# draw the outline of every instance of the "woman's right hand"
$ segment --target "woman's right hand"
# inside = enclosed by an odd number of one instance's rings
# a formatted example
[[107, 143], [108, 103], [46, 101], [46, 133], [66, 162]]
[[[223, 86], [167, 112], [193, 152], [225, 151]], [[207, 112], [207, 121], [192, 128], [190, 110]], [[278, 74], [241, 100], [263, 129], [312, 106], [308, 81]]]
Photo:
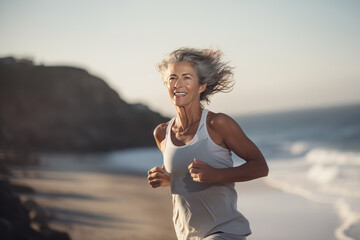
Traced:
[[148, 183], [154, 188], [156, 188], [162, 186], [162, 187], [169, 186], [170, 184], [170, 177], [166, 174], [166, 170], [164, 165], [161, 167], [163, 168], [155, 167], [148, 171]]

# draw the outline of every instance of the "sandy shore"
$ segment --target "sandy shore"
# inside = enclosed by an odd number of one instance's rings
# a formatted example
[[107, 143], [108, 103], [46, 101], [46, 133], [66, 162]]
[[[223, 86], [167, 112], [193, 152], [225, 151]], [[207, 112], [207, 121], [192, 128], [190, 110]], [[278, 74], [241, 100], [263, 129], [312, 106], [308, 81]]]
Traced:
[[92, 240], [139, 239], [176, 239], [171, 220], [171, 200], [169, 189], [164, 188], [158, 189], [153, 189], [147, 185], [146, 179], [142, 177], [97, 173], [86, 173], [80, 172], [74, 173], [31, 170], [26, 172], [19, 170], [13, 172], [16, 177], [12, 179], [12, 183], [19, 183], [33, 187], [38, 193], [29, 195], [22, 195], [22, 198], [32, 198], [44, 208], [54, 214], [54, 220], [49, 225], [54, 229], [68, 232], [73, 240]]
[[[50, 167], [21, 169], [13, 169], [14, 177], [10, 180], [15, 183], [31, 186], [36, 190], [37, 194], [22, 195], [21, 198], [32, 198], [47, 210], [55, 215], [50, 225], [54, 229], [68, 232], [73, 240], [95, 240], [142, 239], [167, 240], [176, 239], [171, 219], [171, 198], [169, 188], [152, 189], [148, 184], [145, 176], [137, 176], [91, 171], [61, 171]], [[236, 187], [239, 195], [239, 210], [249, 219], [253, 233], [248, 240], [308, 239], [327, 240], [335, 239], [334, 232], [339, 223], [336, 213], [330, 206], [314, 203], [300, 197], [282, 192], [266, 185], [262, 179], [250, 182], [237, 183]]]
[[249, 219], [253, 233], [246, 239], [251, 240], [277, 240], [282, 239], [301, 240], [305, 239], [318, 240], [331, 240], [335, 239], [335, 229], [341, 224], [335, 210], [331, 205], [316, 203], [296, 195], [289, 194], [273, 188], [265, 184], [263, 178], [249, 182], [236, 184], [236, 188], [238, 192], [239, 203], [237, 208]]

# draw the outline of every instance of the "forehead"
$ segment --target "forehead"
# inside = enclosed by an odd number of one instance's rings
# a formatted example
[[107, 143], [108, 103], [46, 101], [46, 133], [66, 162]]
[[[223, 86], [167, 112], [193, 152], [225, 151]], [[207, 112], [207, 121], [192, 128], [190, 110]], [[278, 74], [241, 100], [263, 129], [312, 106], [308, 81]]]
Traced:
[[181, 61], [183, 62], [173, 63], [169, 64], [167, 72], [169, 75], [172, 74], [180, 75], [184, 73], [186, 73], [195, 74], [196, 72], [193, 66], [189, 62]]

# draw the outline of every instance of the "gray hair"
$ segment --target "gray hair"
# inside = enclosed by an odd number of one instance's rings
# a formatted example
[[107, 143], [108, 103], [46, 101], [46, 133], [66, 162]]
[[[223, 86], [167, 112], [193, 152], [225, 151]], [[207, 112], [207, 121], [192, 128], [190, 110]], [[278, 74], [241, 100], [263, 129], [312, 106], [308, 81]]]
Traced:
[[199, 79], [199, 85], [206, 83], [208, 84], [204, 92], [201, 93], [200, 97], [200, 101], [210, 102], [209, 97], [211, 95], [218, 92], [228, 92], [232, 90], [233, 84], [233, 76], [232, 69], [234, 69], [226, 64], [228, 64], [221, 61], [222, 52], [219, 50], [215, 51], [211, 49], [206, 49], [184, 48], [180, 48], [165, 56], [163, 59], [158, 65], [158, 69], [164, 82], [164, 75], [168, 68], [170, 64], [184, 61], [190, 63], [194, 68], [196, 72]]

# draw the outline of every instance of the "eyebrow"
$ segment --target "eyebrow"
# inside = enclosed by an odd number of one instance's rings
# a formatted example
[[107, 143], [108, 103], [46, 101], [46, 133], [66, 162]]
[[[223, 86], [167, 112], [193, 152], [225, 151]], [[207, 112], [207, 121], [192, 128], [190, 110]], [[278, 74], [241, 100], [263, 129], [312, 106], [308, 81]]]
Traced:
[[189, 73], [186, 73], [182, 74], [182, 76], [188, 75], [193, 76]]
[[[182, 76], [188, 75], [192, 76], [192, 74], [188, 73], [183, 73]], [[168, 76], [178, 76], [175, 74], [171, 74]]]

